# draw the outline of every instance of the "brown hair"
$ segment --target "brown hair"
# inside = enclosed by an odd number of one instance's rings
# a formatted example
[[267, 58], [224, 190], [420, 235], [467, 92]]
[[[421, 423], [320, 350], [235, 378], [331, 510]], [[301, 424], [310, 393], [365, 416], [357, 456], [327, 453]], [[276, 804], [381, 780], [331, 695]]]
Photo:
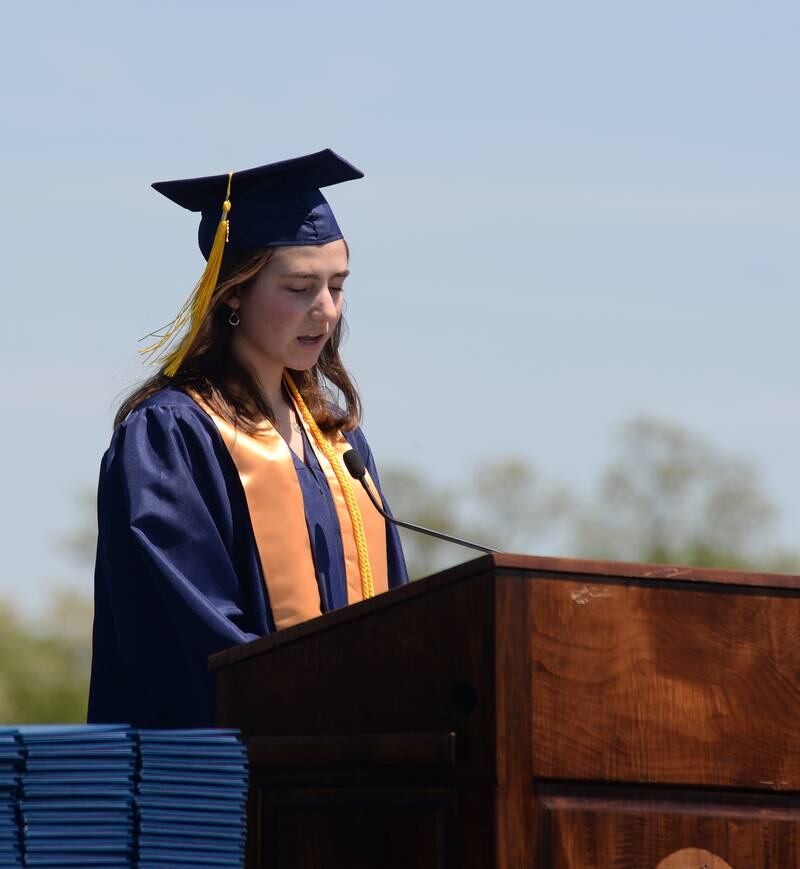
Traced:
[[[198, 394], [215, 414], [252, 435], [264, 419], [275, 421], [274, 410], [262, 395], [252, 372], [238, 361], [230, 350], [231, 327], [227, 321], [231, 310], [224, 302], [234, 289], [247, 289], [260, 271], [270, 261], [274, 248], [226, 252], [209, 311], [194, 342], [176, 374], [170, 378], [161, 370], [136, 388], [122, 403], [115, 416], [114, 425], [118, 425], [145, 400], [162, 389], [171, 386]], [[322, 431], [351, 430], [357, 426], [362, 413], [358, 393], [339, 356], [339, 346], [346, 327], [344, 320], [340, 319], [314, 367], [305, 371], [288, 370], [308, 407]], [[346, 409], [339, 409], [334, 402], [333, 386], [344, 400]]]

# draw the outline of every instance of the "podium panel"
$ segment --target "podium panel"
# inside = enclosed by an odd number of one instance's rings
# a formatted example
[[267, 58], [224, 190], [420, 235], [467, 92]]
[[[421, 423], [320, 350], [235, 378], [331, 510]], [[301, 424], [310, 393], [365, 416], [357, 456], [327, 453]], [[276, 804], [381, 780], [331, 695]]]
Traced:
[[716, 792], [674, 794], [658, 800], [650, 791], [591, 793], [585, 789], [566, 787], [562, 789], [545, 789], [540, 798], [544, 811], [542, 840], [540, 844], [541, 865], [570, 869], [628, 869], [644, 865], [655, 869], [725, 869], [765, 869], [800, 866], [800, 801], [753, 799], [746, 796], [726, 798]]
[[442, 869], [449, 864], [446, 857], [447, 840], [455, 833], [448, 826], [448, 805], [453, 793], [435, 788], [373, 788], [337, 786], [326, 788], [270, 788], [266, 786], [257, 788], [263, 841], [261, 847], [264, 864], [285, 869], [315, 869], [319, 867], [347, 865], [355, 869], [407, 869], [411, 866], [421, 869]]
[[628, 782], [650, 782], [800, 791], [800, 759], [797, 736], [800, 701], [800, 596], [787, 590], [746, 588], [697, 583], [685, 588], [643, 581], [624, 583], [534, 582], [528, 640], [533, 667], [529, 692], [533, 704], [531, 736], [536, 776]]

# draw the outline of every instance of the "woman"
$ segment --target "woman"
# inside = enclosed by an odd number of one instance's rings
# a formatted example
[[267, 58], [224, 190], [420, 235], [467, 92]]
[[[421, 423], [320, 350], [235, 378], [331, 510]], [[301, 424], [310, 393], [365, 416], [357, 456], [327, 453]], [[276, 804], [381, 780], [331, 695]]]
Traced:
[[[408, 582], [396, 529], [387, 525], [343, 469], [340, 456], [352, 447], [362, 455], [377, 494], [378, 478], [367, 442], [358, 427], [360, 399], [339, 357], [344, 283], [350, 252], [320, 187], [362, 177], [362, 173], [330, 151], [228, 175], [155, 184], [154, 188], [182, 206], [202, 213], [199, 242], [209, 264], [184, 309], [149, 351], [166, 355], [162, 369], [124, 402], [116, 418], [114, 436], [102, 464], [98, 495], [99, 538], [96, 571], [92, 674], [88, 721], [124, 721], [140, 727], [190, 727], [214, 722], [213, 684], [206, 667], [208, 655]], [[344, 410], [329, 401], [329, 386], [342, 395]]]

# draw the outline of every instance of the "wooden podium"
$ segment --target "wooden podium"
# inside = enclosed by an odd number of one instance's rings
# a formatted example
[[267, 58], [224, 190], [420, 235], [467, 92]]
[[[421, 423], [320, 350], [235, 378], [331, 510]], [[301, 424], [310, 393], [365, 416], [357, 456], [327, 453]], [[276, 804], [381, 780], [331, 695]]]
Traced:
[[248, 866], [266, 869], [550, 869], [789, 869], [800, 866], [800, 577], [503, 555], [486, 556], [406, 587], [212, 657], [218, 680], [218, 724], [242, 728], [252, 762]]

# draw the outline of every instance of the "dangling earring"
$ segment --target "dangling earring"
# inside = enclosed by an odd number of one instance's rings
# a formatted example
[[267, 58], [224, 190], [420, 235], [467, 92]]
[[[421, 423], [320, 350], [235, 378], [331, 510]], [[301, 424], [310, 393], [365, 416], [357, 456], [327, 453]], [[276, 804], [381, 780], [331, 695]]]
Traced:
[[228, 317], [228, 321], [229, 325], [233, 327], [238, 326], [240, 322], [240, 318], [238, 314], [235, 310], [231, 310], [231, 311]]

